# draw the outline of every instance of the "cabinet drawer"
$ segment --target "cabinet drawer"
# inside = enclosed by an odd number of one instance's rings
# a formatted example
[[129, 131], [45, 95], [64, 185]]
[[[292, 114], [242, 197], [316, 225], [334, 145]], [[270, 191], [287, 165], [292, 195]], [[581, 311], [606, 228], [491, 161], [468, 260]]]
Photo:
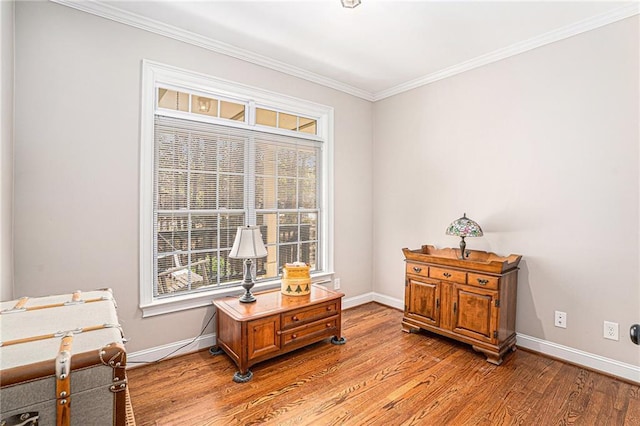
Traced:
[[296, 310], [283, 314], [282, 315], [282, 326], [283, 330], [288, 328], [295, 327], [327, 317], [334, 315], [338, 312], [338, 301], [334, 301]]
[[415, 263], [407, 262], [406, 267], [406, 273], [409, 274], [417, 275], [425, 277], [428, 277], [429, 267], [425, 265]]
[[491, 276], [479, 274], [472, 273], [468, 273], [468, 284], [471, 285], [484, 288], [498, 290], [498, 284], [499, 278]]
[[443, 268], [431, 267], [430, 266], [429, 275], [431, 278], [462, 283], [466, 283], [466, 273], [467, 272]]
[[301, 327], [294, 328], [282, 333], [282, 344], [283, 348], [290, 345], [294, 345], [299, 343], [307, 344], [312, 340], [320, 340], [324, 338], [334, 336], [336, 331], [338, 318], [336, 315]]

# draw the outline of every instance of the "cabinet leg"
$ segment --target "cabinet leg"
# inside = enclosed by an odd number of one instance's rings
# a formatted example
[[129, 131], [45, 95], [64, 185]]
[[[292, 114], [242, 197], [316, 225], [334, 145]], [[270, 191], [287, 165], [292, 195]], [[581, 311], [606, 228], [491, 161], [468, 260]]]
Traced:
[[421, 328], [410, 326], [404, 323], [402, 323], [402, 331], [408, 333], [418, 333], [420, 329]]
[[490, 364], [498, 365], [502, 364], [503, 360], [502, 354], [489, 352], [488, 351], [478, 347], [472, 345], [473, 350], [483, 353], [487, 358], [487, 362], [492, 363]]
[[239, 371], [236, 372], [233, 377], [233, 381], [237, 383], [245, 383], [251, 380], [253, 376], [253, 374], [249, 369], [245, 374], [243, 374]]
[[344, 337], [333, 336], [331, 339], [331, 343], [335, 345], [343, 345], [346, 343], [347, 339]]
[[499, 365], [502, 364], [503, 360], [502, 356], [497, 355], [493, 354], [485, 354], [487, 357], [487, 362], [491, 363], [495, 365]]

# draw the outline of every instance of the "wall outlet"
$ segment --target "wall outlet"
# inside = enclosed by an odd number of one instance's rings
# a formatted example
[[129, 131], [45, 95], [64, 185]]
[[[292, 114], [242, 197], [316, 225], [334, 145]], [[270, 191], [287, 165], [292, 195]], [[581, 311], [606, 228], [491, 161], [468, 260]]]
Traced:
[[563, 328], [567, 328], [567, 314], [564, 312], [559, 311], [555, 311], [555, 321], [554, 325], [557, 327]]
[[341, 285], [340, 279], [339, 278], [335, 278], [334, 281], [334, 289], [336, 290], [340, 289]]
[[617, 341], [619, 340], [619, 330], [618, 323], [606, 321], [604, 321], [604, 329], [603, 334], [604, 338]]

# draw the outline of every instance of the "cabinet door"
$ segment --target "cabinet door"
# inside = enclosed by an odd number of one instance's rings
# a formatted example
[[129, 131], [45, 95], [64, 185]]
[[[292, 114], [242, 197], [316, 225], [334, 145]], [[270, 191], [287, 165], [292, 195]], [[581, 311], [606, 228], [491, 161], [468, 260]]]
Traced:
[[248, 359], [251, 360], [280, 350], [280, 337], [279, 333], [280, 327], [280, 315], [276, 315], [247, 322], [247, 341]]
[[408, 277], [407, 282], [408, 289], [407, 293], [406, 304], [407, 315], [431, 325], [438, 326], [440, 317], [440, 292], [441, 290], [439, 281], [426, 278], [418, 280]]
[[497, 307], [498, 291], [487, 290], [466, 285], [454, 284], [452, 288], [452, 302], [453, 318], [452, 331], [456, 333], [488, 343], [497, 344], [497, 329], [499, 308]]

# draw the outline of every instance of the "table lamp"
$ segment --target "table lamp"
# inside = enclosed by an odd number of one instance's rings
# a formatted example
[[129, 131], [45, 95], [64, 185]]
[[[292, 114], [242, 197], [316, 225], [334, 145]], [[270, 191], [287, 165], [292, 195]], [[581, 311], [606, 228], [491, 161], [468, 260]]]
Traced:
[[243, 303], [248, 303], [255, 302], [256, 298], [249, 292], [255, 283], [252, 273], [252, 259], [261, 258], [267, 256], [267, 252], [264, 244], [259, 226], [241, 226], [237, 228], [237, 232], [233, 246], [229, 254], [229, 258], [236, 259], [244, 259], [244, 279], [242, 286], [245, 290], [245, 294], [238, 300]]
[[465, 251], [466, 247], [465, 237], [478, 237], [483, 236], [483, 232], [478, 223], [466, 217], [466, 213], [464, 213], [462, 217], [452, 222], [448, 227], [446, 231], [446, 235], [461, 236], [460, 248], [461, 252], [459, 260], [460, 259], [464, 260], [468, 255]]

